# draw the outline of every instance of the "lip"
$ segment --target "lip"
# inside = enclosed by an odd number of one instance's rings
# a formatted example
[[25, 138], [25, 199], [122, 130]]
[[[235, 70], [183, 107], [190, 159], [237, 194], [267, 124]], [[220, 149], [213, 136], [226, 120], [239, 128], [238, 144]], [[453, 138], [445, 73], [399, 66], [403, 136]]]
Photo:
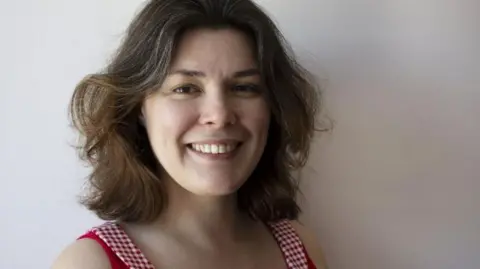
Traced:
[[201, 140], [187, 143], [187, 145], [196, 144], [237, 144], [241, 143], [241, 140], [235, 139], [208, 139], [206, 140]]

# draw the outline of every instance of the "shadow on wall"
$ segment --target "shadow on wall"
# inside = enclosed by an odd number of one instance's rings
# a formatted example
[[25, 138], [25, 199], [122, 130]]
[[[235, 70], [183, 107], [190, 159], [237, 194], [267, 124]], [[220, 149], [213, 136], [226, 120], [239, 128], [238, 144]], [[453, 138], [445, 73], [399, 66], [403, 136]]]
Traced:
[[[477, 140], [480, 135], [480, 51], [480, 31], [473, 28], [479, 17], [480, 8], [473, 9], [477, 3], [462, 1], [385, 2], [375, 7], [357, 3], [359, 10], [355, 10], [330, 1], [319, 3], [305, 0], [298, 2], [304, 11], [307, 4], [325, 6], [329, 12], [336, 11], [319, 20], [330, 24], [319, 26], [317, 35], [305, 35], [305, 31], [296, 31], [292, 25], [283, 25], [303, 63], [323, 79], [326, 109], [335, 123], [333, 132], [322, 134], [314, 143], [310, 161], [301, 173], [305, 212], [304, 221], [315, 228], [331, 268], [340, 269], [360, 268], [377, 269], [423, 269], [480, 268], [480, 215], [476, 205], [480, 204], [480, 197], [476, 192], [480, 187], [479, 173], [480, 145]], [[290, 11], [276, 9], [273, 2], [267, 2], [281, 23]], [[319, 8], [315, 11], [309, 11], [296, 18], [300, 25], [309, 12], [328, 12]]]

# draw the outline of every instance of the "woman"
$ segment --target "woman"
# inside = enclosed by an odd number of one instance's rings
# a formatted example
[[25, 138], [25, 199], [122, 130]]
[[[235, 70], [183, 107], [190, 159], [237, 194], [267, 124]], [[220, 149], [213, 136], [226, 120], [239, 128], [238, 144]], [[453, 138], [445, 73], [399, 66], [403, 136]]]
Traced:
[[300, 211], [295, 198], [299, 186], [290, 173], [304, 165], [314, 131], [318, 98], [315, 86], [310, 81], [308, 73], [293, 59], [274, 23], [251, 0], [151, 0], [135, 18], [118, 53], [104, 72], [88, 76], [76, 87], [71, 104], [72, 121], [85, 139], [80, 149], [81, 156], [92, 165], [93, 171], [89, 178], [91, 189], [83, 201], [84, 205], [108, 222], [91, 230], [65, 249], [53, 265], [54, 269], [188, 268], [326, 268], [320, 250], [304, 227], [296, 221]]

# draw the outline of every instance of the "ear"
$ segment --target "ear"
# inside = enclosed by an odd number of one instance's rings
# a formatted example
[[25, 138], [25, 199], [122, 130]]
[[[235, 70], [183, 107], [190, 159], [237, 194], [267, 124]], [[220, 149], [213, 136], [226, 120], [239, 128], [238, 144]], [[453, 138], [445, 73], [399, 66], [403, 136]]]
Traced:
[[140, 123], [142, 126], [146, 126], [146, 122], [145, 117], [144, 108], [142, 105], [140, 112], [138, 116], [139, 118]]

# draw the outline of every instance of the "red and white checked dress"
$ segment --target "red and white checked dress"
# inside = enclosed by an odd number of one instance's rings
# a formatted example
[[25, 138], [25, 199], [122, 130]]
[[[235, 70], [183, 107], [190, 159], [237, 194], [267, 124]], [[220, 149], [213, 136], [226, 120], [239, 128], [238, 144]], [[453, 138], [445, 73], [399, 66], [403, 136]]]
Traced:
[[[110, 261], [112, 269], [155, 269], [154, 267], [135, 244], [132, 241], [121, 227], [121, 226], [114, 222], [108, 222], [98, 227], [95, 227], [78, 239], [88, 238], [96, 241], [102, 246]], [[288, 269], [317, 269], [309, 257], [299, 237], [288, 220], [273, 223], [268, 224], [269, 229], [277, 242], [282, 252]]]

